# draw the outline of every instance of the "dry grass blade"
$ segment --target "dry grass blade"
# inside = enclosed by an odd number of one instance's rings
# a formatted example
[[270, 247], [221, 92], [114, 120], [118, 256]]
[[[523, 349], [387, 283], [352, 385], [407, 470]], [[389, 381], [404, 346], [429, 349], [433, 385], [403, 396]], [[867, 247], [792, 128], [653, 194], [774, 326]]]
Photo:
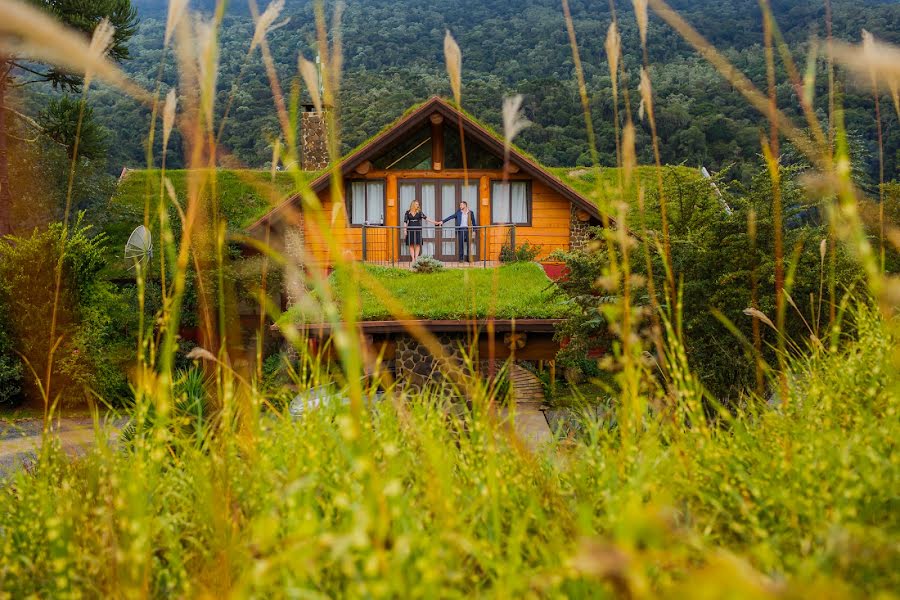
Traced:
[[617, 94], [618, 90], [618, 68], [621, 51], [621, 37], [618, 32], [616, 23], [612, 22], [609, 26], [605, 43], [605, 49], [607, 56], [614, 97]]
[[624, 181], [626, 187], [630, 186], [633, 172], [636, 166], [635, 132], [633, 124], [629, 121], [625, 125], [623, 129], [622, 142], [622, 165], [624, 173]]
[[171, 88], [166, 97], [163, 112], [163, 148], [167, 147], [170, 136], [174, 125], [176, 113], [177, 99], [175, 88]]
[[900, 79], [900, 48], [876, 39], [870, 34], [864, 31], [862, 44], [854, 45], [835, 42], [834, 47], [834, 55], [837, 60], [842, 63], [864, 80], [874, 77], [881, 81], [885, 81], [896, 88]]
[[449, 31], [447, 29], [444, 40], [444, 51], [446, 66], [450, 81], [452, 92], [457, 105], [461, 105], [461, 66], [462, 58], [460, 49], [457, 43]]
[[164, 46], [168, 45], [171, 39], [172, 34], [183, 15], [188, 3], [188, 0], [169, 0], [167, 15], [166, 26], [164, 37]]
[[742, 311], [745, 315], [750, 316], [759, 320], [767, 325], [773, 329], [777, 331], [777, 329], [774, 324], [764, 313], [759, 310], [755, 308], [746, 308]]
[[206, 360], [215, 362], [217, 360], [215, 356], [209, 351], [199, 346], [194, 348], [186, 355], [188, 359], [193, 360]]
[[502, 112], [503, 117], [504, 143], [505, 157], [508, 157], [513, 139], [523, 130], [532, 124], [522, 113], [521, 108], [524, 97], [520, 94], [512, 96], [504, 97]]
[[[0, 21], [0, 47], [6, 54], [17, 55], [51, 64], [74, 73], [88, 74], [102, 80], [144, 102], [152, 102], [152, 96], [128, 79], [124, 72], [103, 54], [95, 51], [103, 40], [95, 35], [96, 42], [90, 43], [80, 34], [65, 27], [41, 10], [15, 0], [0, 0], [0, 13], [3, 17]], [[104, 37], [109, 33], [102, 31]]]
[[219, 50], [216, 35], [216, 24], [214, 20], [208, 20], [197, 16], [194, 29], [197, 51], [197, 57], [202, 109], [208, 125], [211, 126], [214, 118], [213, 111], [215, 100], [215, 92], [219, 69], [218, 70]]
[[646, 45], [647, 40], [648, 18], [648, 0], [633, 0], [634, 10], [635, 8], [635, 14], [638, 25], [642, 45]]
[[317, 67], [311, 61], [307, 60], [301, 55], [298, 61], [298, 69], [309, 91], [313, 103], [317, 112], [322, 113], [322, 99], [320, 89], [319, 73]]
[[270, 3], [266, 9], [257, 20], [253, 38], [251, 41], [250, 51], [254, 50], [265, 38], [269, 32], [285, 25], [289, 21], [289, 17], [279, 23], [275, 23], [276, 18], [277, 19], [284, 7], [284, 0], [275, 0]]
[[646, 69], [641, 68], [639, 90], [641, 97], [641, 107], [643, 107], [643, 111], [647, 113], [648, 118], [652, 121], [654, 117], [652, 97], [652, 85]]
[[[98, 24], [93, 33], [88, 50], [95, 59], [102, 59], [108, 52], [112, 44], [115, 32], [115, 28], [107, 18], [103, 18]], [[84, 89], [89, 88], [94, 75], [93, 66], [93, 62], [85, 69], [84, 82]]]

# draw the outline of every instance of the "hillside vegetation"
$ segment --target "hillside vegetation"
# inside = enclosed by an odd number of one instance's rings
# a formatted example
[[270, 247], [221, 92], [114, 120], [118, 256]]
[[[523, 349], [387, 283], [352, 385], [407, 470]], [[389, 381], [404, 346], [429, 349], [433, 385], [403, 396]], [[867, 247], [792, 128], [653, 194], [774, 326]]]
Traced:
[[[415, 103], [434, 95], [451, 95], [443, 65], [442, 40], [447, 29], [458, 39], [463, 55], [463, 106], [500, 130], [502, 96], [523, 93], [525, 114], [533, 123], [516, 141], [549, 166], [585, 166], [591, 164], [584, 120], [560, 2], [553, 0], [504, 1], [500, 0], [470, 0], [423, 3], [413, 0], [365, 0], [348, 4], [343, 14], [344, 74], [341, 91], [341, 140], [344, 151], [356, 146]], [[759, 115], [730, 84], [650, 11], [649, 51], [662, 162], [721, 170], [730, 166], [729, 176], [747, 182], [753, 171], [743, 165], [760, 155]], [[253, 28], [245, 1], [230, 2], [219, 36], [221, 43], [216, 106], [220, 117], [230, 97], [235, 101], [221, 140], [222, 151], [250, 168], [264, 167], [271, 159], [271, 144], [279, 131], [273, 100], [258, 52], [250, 57], [242, 73]], [[762, 89], [767, 87], [760, 13], [757, 2], [683, 0], [671, 3]], [[583, 62], [601, 165], [616, 164], [610, 83], [603, 45], [610, 19], [609, 4], [574, 0], [570, 4]], [[146, 166], [142, 135], [149, 130], [149, 111], [116, 93], [101, 89], [92, 94], [96, 115], [111, 133], [109, 169]], [[864, 28], [883, 40], [900, 44], [900, 6], [896, 2], [832, 0], [834, 31], [839, 38], [857, 42]], [[313, 60], [316, 51], [312, 2], [288, 0], [284, 12], [291, 20], [270, 34], [269, 44], [285, 88], [296, 71], [297, 51]], [[149, 86], [156, 80], [168, 1], [144, 0], [137, 3], [142, 23], [130, 43], [131, 59], [122, 66], [140, 83]], [[845, 121], [854, 145], [854, 157], [869, 186], [878, 182], [878, 156], [872, 96], [848, 84], [844, 87]], [[772, 2], [775, 17], [802, 68], [810, 35], [824, 36], [824, 4], [802, 0]], [[632, 113], [638, 114], [640, 95], [637, 91], [640, 47], [630, 1], [617, 6]], [[894, 111], [883, 110], [885, 173], [897, 173], [900, 131]], [[795, 91], [778, 62], [777, 101], [789, 116], [799, 116]], [[652, 164], [649, 123], [637, 121], [638, 162]], [[816, 79], [815, 102], [821, 114], [828, 111], [827, 77], [821, 67]], [[177, 132], [170, 147], [170, 166], [182, 165], [181, 142]], [[176, 84], [176, 71], [171, 61], [163, 74], [164, 88]], [[210, 9], [215, 2], [191, 2], [192, 9]], [[882, 106], [890, 106], [889, 92], [883, 89]], [[847, 82], [845, 73], [838, 71], [838, 82]]]

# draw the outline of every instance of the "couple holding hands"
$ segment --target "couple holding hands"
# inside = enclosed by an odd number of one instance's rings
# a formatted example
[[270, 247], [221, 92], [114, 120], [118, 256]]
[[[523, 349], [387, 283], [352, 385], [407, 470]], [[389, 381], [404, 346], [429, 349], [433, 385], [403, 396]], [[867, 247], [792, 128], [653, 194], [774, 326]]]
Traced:
[[411, 262], [415, 262], [420, 257], [422, 242], [422, 231], [423, 221], [439, 226], [453, 219], [456, 230], [458, 253], [458, 259], [461, 263], [470, 259], [470, 240], [469, 227], [478, 226], [474, 212], [470, 210], [466, 201], [460, 201], [459, 208], [455, 213], [440, 221], [430, 219], [421, 211], [419, 201], [415, 199], [405, 213], [403, 221], [406, 231], [406, 241], [410, 250]]

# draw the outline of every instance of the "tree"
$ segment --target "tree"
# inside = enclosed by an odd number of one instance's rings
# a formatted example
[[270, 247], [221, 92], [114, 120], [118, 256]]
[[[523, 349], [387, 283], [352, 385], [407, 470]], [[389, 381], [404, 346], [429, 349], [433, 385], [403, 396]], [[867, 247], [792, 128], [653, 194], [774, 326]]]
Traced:
[[[78, 91], [82, 81], [79, 76], [62, 71], [52, 66], [35, 64], [22, 56], [0, 55], [0, 236], [12, 231], [11, 214], [12, 197], [9, 174], [8, 130], [7, 92], [9, 87], [16, 87], [37, 82], [50, 82], [55, 88], [71, 91]], [[90, 36], [101, 20], [107, 18], [115, 28], [115, 34], [107, 56], [114, 60], [121, 61], [129, 57], [127, 42], [136, 30], [137, 14], [130, 0], [92, 0], [88, 2], [81, 0], [30, 0], [33, 4], [50, 14], [67, 26]]]
[[107, 135], [105, 130], [95, 121], [92, 107], [85, 105], [82, 113], [82, 103], [64, 94], [60, 99], [51, 99], [43, 110], [39, 113], [37, 121], [42, 129], [42, 133], [65, 148], [67, 156], [70, 160], [74, 158], [76, 149], [76, 140], [78, 156], [89, 159], [101, 158], [105, 153], [107, 146], [106, 141]]

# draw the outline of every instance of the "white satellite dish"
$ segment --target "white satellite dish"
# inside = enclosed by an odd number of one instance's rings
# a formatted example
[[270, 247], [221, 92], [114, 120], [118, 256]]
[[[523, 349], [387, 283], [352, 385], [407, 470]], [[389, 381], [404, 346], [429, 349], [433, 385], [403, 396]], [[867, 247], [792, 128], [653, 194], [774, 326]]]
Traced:
[[125, 259], [133, 262], [137, 264], [151, 259], [153, 254], [152, 241], [152, 237], [150, 231], [141, 224], [131, 233], [125, 246]]

